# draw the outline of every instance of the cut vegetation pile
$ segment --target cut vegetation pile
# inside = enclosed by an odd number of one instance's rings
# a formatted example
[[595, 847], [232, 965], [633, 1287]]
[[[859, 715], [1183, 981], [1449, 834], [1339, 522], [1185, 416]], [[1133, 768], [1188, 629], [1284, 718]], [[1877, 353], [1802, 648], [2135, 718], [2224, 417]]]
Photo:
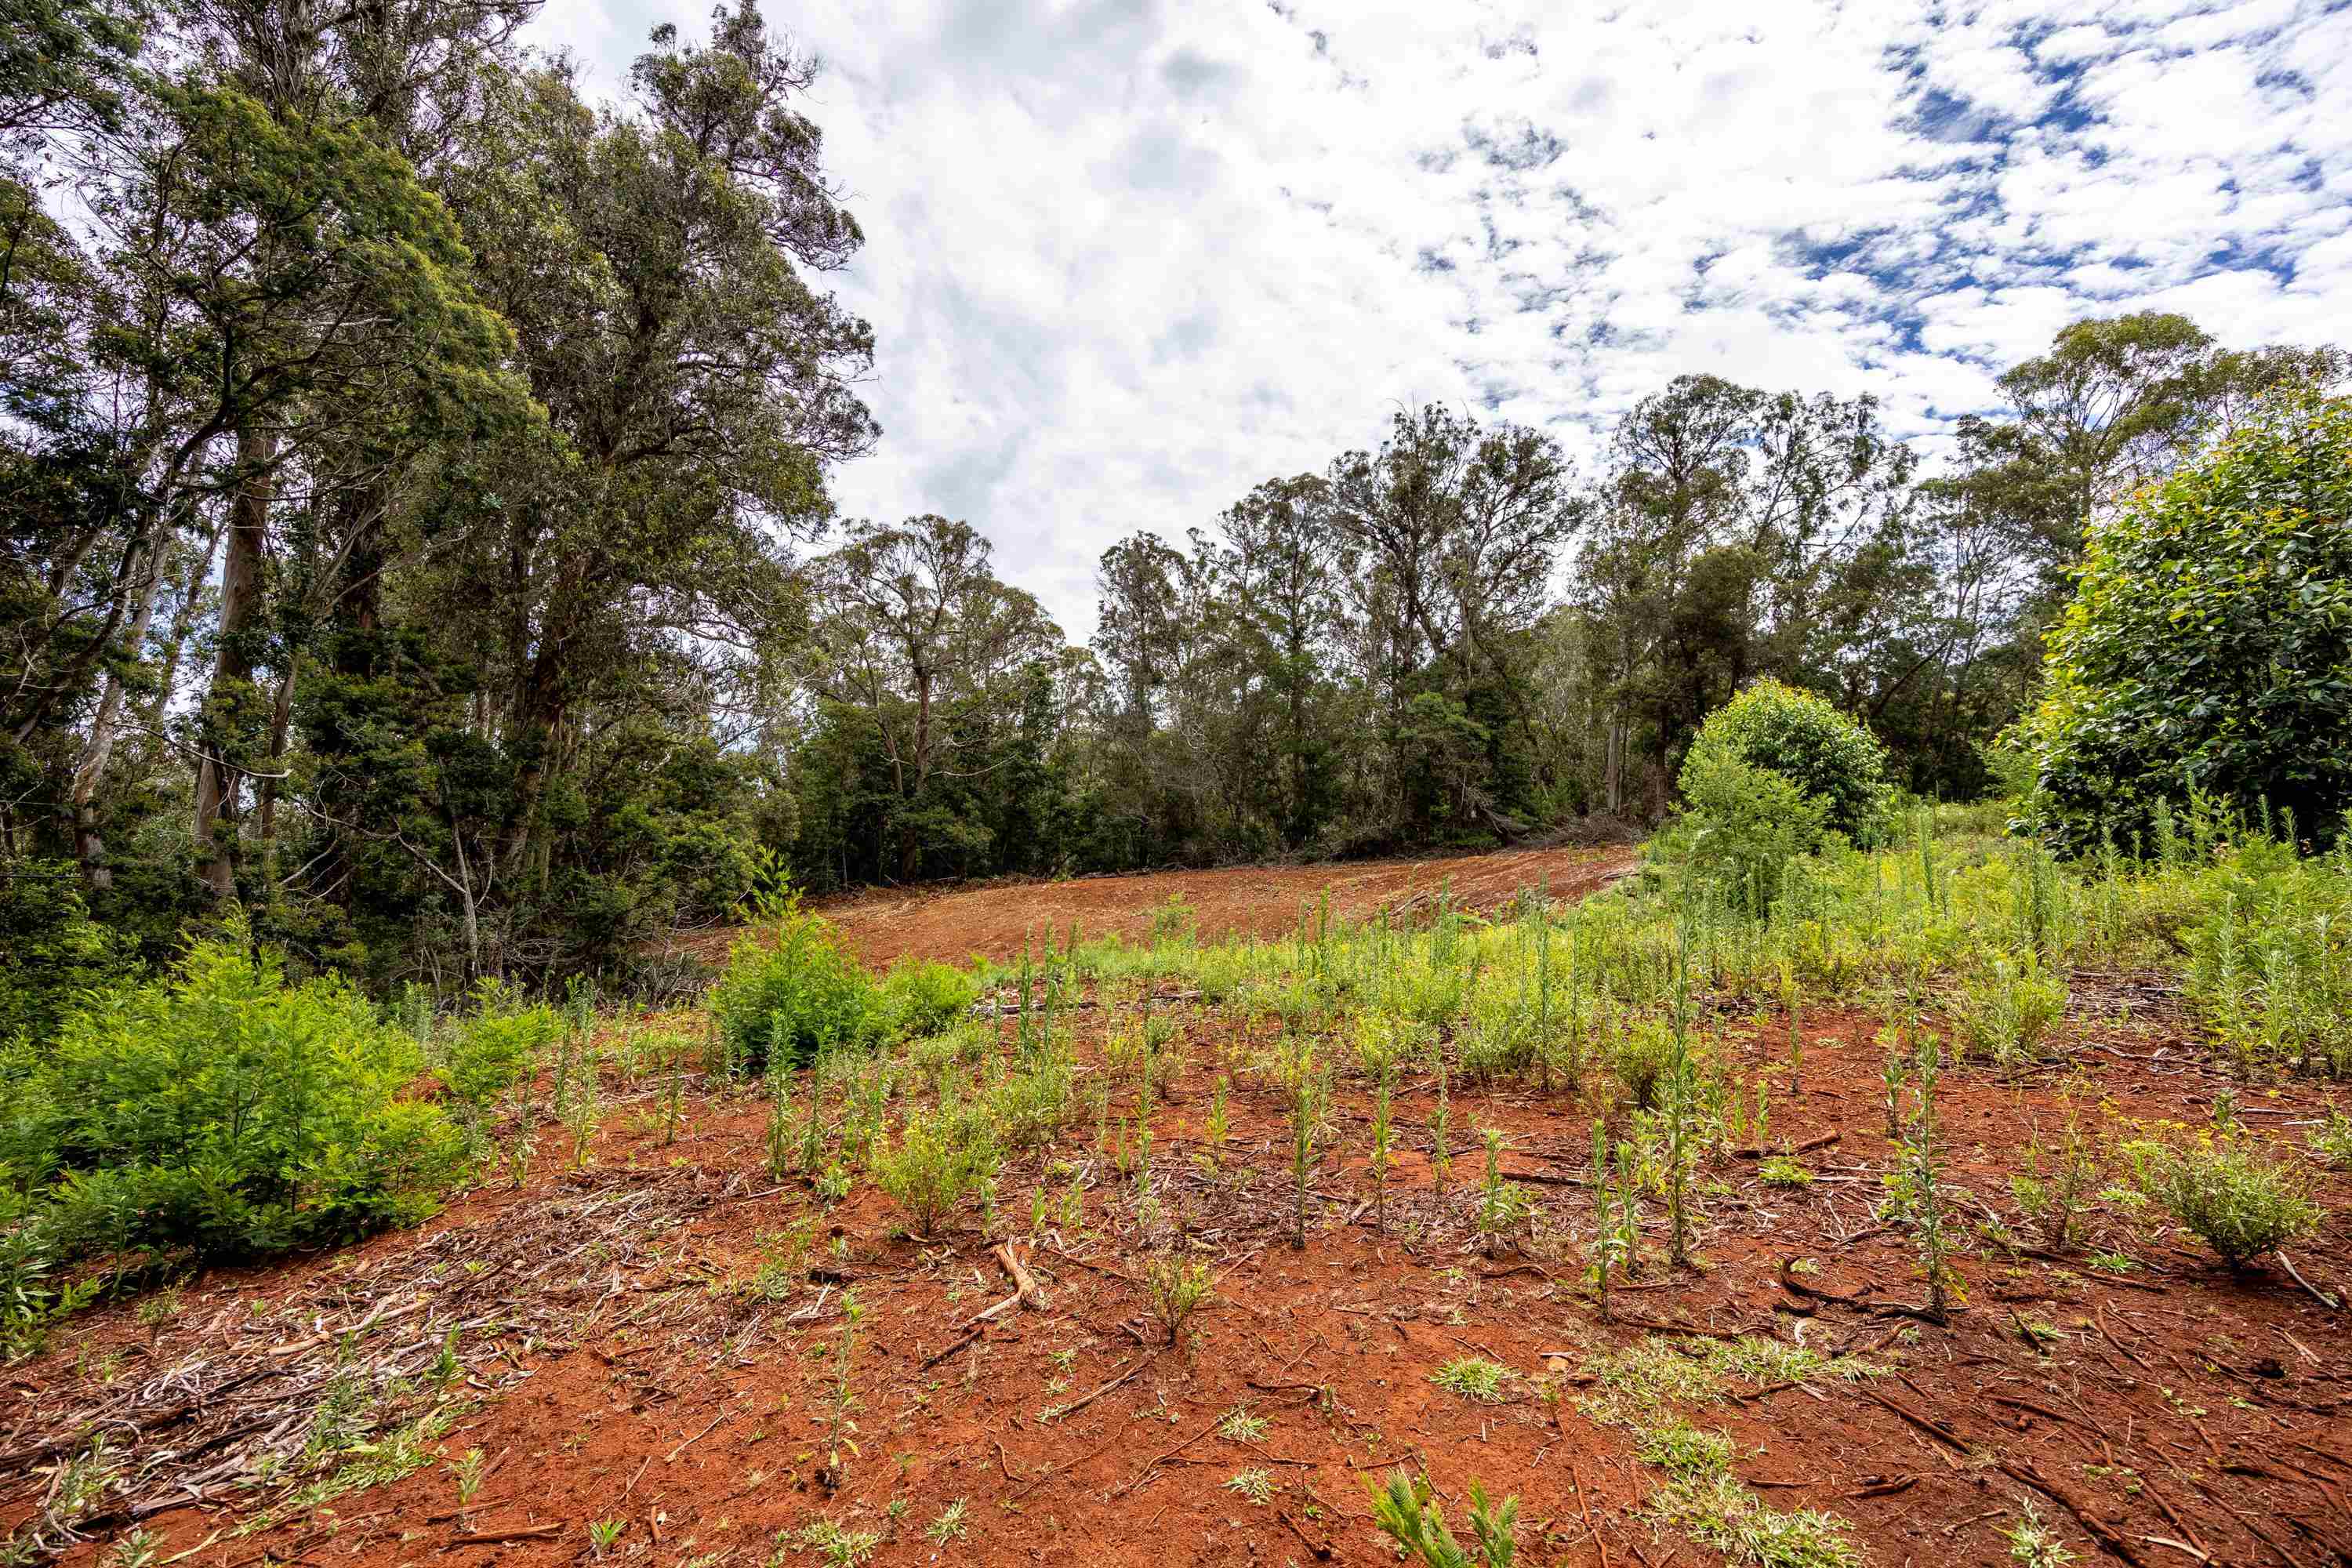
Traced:
[[[44, 1279], [111, 1279], [117, 1300], [19, 1315], [15, 1408], [0, 1447], [14, 1554], [122, 1563], [719, 1563], [1316, 1562], [1467, 1563], [2277, 1563], [2352, 1562], [2352, 1371], [2340, 1299], [2352, 1284], [2352, 1121], [2337, 1103], [2352, 1067], [2352, 851], [2304, 858], [2261, 832], [2167, 820], [2160, 843], [2066, 868], [1996, 833], [1990, 809], [1893, 817], [1872, 852], [1832, 842], [1717, 889], [1661, 857], [1642, 879], [1576, 902], [1537, 886], [1481, 914], [1435, 898], [1402, 915], [1350, 921], [1319, 910], [1274, 940], [1202, 940], [1195, 910], [1132, 879], [1133, 939], [1045, 930], [1012, 962], [862, 970], [826, 923], [788, 905], [740, 944], [707, 1008], [651, 1016], [483, 995], [461, 1016], [407, 1018], [475, 1182], [420, 1228], [261, 1266], [82, 1246]], [[995, 919], [1017, 919], [1031, 890], [1005, 887]]]

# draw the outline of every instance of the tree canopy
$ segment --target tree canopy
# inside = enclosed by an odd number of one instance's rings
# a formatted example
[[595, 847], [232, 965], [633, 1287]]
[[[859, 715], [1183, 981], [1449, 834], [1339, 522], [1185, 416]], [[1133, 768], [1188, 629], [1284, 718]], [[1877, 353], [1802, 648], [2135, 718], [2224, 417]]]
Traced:
[[47, 1018], [43, 989], [171, 956], [192, 931], [236, 929], [372, 986], [603, 973], [663, 985], [668, 932], [728, 919], [751, 889], [1475, 847], [1517, 841], [1591, 814], [1659, 820], [1711, 711], [1766, 682], [1846, 715], [1883, 744], [1886, 784], [1953, 796], [1986, 788], [1991, 742], [2024, 712], [2063, 816], [2154, 798], [2146, 773], [2290, 805], [2309, 826], [2336, 805], [2342, 663], [2325, 447], [2339, 421], [2339, 350], [2223, 347], [2185, 317], [2146, 313], [2076, 322], [1999, 381], [2006, 405], [1958, 422], [1954, 459], [1928, 470], [1873, 400], [1686, 374], [1630, 403], [1596, 446], [1435, 404], [1364, 415], [1363, 441], [1204, 504], [1196, 528], [1130, 533], [1099, 554], [1094, 630], [1077, 642], [1000, 564], [982, 527], [910, 494], [896, 521], [837, 516], [835, 476], [882, 438], [860, 395], [877, 337], [828, 285], [864, 246], [814, 111], [817, 58], [743, 0], [691, 30], [659, 25], [614, 100], [517, 41], [536, 1], [8, 0], [0, 61], [0, 906], [26, 966], [0, 983], [0, 1020]]

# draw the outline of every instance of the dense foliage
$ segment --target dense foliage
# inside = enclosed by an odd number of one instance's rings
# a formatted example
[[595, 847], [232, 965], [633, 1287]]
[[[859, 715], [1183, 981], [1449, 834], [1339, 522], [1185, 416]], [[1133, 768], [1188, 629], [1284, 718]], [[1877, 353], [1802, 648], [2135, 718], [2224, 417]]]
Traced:
[[1680, 783], [1685, 797], [1693, 796], [1696, 776], [1726, 758], [1782, 776], [1805, 797], [1822, 802], [1823, 826], [1864, 847], [1876, 842], [1884, 829], [1888, 805], [1885, 751], [1865, 727], [1821, 697], [1767, 678], [1750, 686], [1706, 719], [1687, 752]]
[[2341, 834], [2352, 797], [2352, 400], [2296, 392], [2268, 399], [2213, 449], [2143, 490], [2089, 531], [2075, 595], [2050, 633], [2042, 698], [2020, 731], [2038, 767], [2042, 822], [2059, 840], [2079, 850], [2102, 837], [2151, 837], [2158, 808], [2183, 816], [2200, 795], [2230, 804], [2250, 816], [2267, 808], [2324, 845]]
[[[1180, 541], [1138, 532], [1100, 555], [1097, 626], [1080, 644], [994, 567], [982, 533], [909, 496], [901, 521], [836, 518], [832, 477], [880, 437], [857, 393], [876, 337], [825, 286], [865, 246], [809, 112], [818, 67], [748, 4], [720, 6], [693, 37], [662, 25], [610, 102], [516, 40], [538, 0], [325, 7], [278, 1], [42, 0], [0, 60], [0, 1028], [51, 1033], [74, 989], [157, 965], [238, 909], [298, 973], [341, 972], [378, 995], [417, 983], [446, 1001], [487, 976], [541, 990], [586, 973], [668, 991], [655, 940], [778, 888], [1496, 845], [1595, 812], [1660, 822], [1706, 715], [1764, 679], [1853, 714], [1885, 745], [1888, 783], [1958, 798], [1989, 784], [1985, 743], [2019, 715], [2080, 542], [2126, 487], [2163, 477], [2273, 385], [2336, 377], [2335, 351], [2227, 351], [2179, 315], [2077, 322], [2000, 380], [2006, 410], [1961, 423], [1957, 464], [1929, 479], [1873, 402], [1685, 375], [1632, 403], [1587, 470], [1548, 433], [1439, 406], [1407, 407], [1307, 471], [1266, 479]], [[2200, 787], [2268, 790], [2304, 822], [2330, 787], [2214, 744]], [[1863, 833], [1864, 802], [1841, 798], [1832, 826]]]
[[196, 944], [165, 980], [99, 991], [66, 1018], [48, 1049], [18, 1043], [0, 1079], [0, 1167], [39, 1201], [39, 1226], [58, 1255], [188, 1250], [204, 1258], [252, 1256], [295, 1245], [339, 1241], [421, 1215], [461, 1163], [458, 1132], [436, 1106], [402, 1097], [423, 1064], [415, 1038], [383, 1023], [369, 1001], [336, 978], [289, 984], [278, 961], [232, 942]]
[[734, 945], [725, 972], [710, 994], [709, 1005], [735, 1070], [754, 1074], [803, 1066], [825, 1049], [869, 1045], [879, 1024], [875, 986], [854, 958], [842, 952], [826, 922], [788, 902], [756, 922]]

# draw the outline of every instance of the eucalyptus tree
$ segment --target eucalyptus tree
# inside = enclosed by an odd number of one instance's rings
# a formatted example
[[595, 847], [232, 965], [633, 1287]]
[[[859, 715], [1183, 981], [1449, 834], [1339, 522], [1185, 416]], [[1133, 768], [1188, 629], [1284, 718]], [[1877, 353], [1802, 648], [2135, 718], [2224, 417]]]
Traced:
[[989, 543], [967, 524], [928, 513], [896, 526], [857, 522], [844, 544], [811, 565], [821, 608], [822, 691], [834, 714], [847, 717], [882, 764], [879, 818], [875, 847], [887, 854], [884, 873], [903, 882], [921, 876], [928, 858], [950, 866], [986, 865], [993, 836], [982, 800], [1013, 772], [1034, 744], [1044, 715], [1032, 710], [1050, 694], [1050, 673], [1065, 640], [1033, 596], [994, 576]]
[[1483, 428], [1466, 416], [1430, 406], [1396, 414], [1387, 440], [1377, 450], [1344, 453], [1329, 470], [1330, 514], [1367, 675], [1381, 710], [1388, 756], [1381, 789], [1389, 819], [1402, 836], [1513, 832], [1530, 800], [1523, 670], [1533, 653], [1529, 635], [1546, 607], [1560, 552], [1589, 512], [1569, 460], [1552, 437], [1522, 426]]
[[465, 523], [433, 574], [438, 589], [471, 610], [487, 638], [490, 706], [515, 778], [496, 858], [522, 886], [548, 886], [548, 790], [574, 757], [570, 732], [596, 681], [632, 660], [647, 635], [737, 654], [755, 667], [799, 626], [791, 546], [817, 536], [830, 517], [826, 468], [866, 450], [878, 431], [852, 384], [871, 364], [872, 333], [811, 278], [852, 255], [862, 236], [824, 177], [819, 132], [796, 107], [815, 69], [746, 6], [718, 11], [710, 41], [687, 47], [666, 26], [634, 68], [629, 103], [600, 110], [583, 100], [567, 70], [552, 67], [505, 83], [451, 198], [477, 239], [482, 286], [517, 332], [520, 360], [547, 426], [450, 473], [438, 504]]

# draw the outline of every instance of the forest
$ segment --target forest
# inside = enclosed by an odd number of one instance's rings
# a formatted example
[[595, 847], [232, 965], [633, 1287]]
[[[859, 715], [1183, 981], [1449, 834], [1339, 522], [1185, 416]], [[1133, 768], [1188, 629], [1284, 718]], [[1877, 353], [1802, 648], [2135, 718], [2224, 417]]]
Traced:
[[2244, 347], [2160, 309], [2078, 319], [1998, 376], [1999, 405], [1907, 431], [1874, 397], [1690, 374], [1545, 430], [1439, 403], [1351, 411], [1361, 443], [1205, 503], [1181, 539], [1134, 531], [1101, 554], [1083, 642], [997, 567], [987, 526], [907, 495], [898, 521], [844, 515], [845, 473], [887, 439], [867, 401], [891, 331], [842, 303], [871, 257], [816, 116], [819, 58], [747, 1], [653, 30], [617, 98], [528, 40], [538, 0], [0, 0], [0, 1568], [831, 1563], [1213, 1561], [1845, 1568], [1910, 1563], [2347, 1563], [2352, 1362], [2352, 357], [2325, 342]]
[[1863, 397], [1683, 376], [1637, 402], [1580, 466], [1559, 436], [1440, 406], [1361, 410], [1364, 445], [1265, 480], [1176, 541], [1136, 532], [1101, 556], [1097, 628], [1080, 645], [993, 567], [987, 538], [909, 495], [903, 521], [837, 517], [828, 479], [885, 437], [860, 397], [879, 326], [845, 312], [827, 280], [864, 243], [805, 106], [817, 66], [751, 5], [720, 9], [706, 35], [657, 27], [616, 103], [516, 41], [532, 0], [416, 0], [341, 7], [294, 0], [13, 0], [0, 72], [0, 902], [19, 942], [75, 945], [60, 921], [94, 920], [111, 957], [151, 964], [233, 904], [306, 970], [341, 969], [372, 985], [623, 973], [649, 936], [719, 919], [757, 891], [1517, 844], [1591, 815], [1657, 822], [1698, 721], [1747, 681], [1769, 676], [1830, 698], [1884, 738], [1903, 787], [1952, 800], [1991, 789], [2090, 515], [2175, 465], [2273, 384], [2341, 376], [2336, 348], [2223, 349], [2189, 320], [2152, 312], [2079, 322], [2000, 378], [2005, 411], [1957, 421], [1949, 460], [1927, 464]]

